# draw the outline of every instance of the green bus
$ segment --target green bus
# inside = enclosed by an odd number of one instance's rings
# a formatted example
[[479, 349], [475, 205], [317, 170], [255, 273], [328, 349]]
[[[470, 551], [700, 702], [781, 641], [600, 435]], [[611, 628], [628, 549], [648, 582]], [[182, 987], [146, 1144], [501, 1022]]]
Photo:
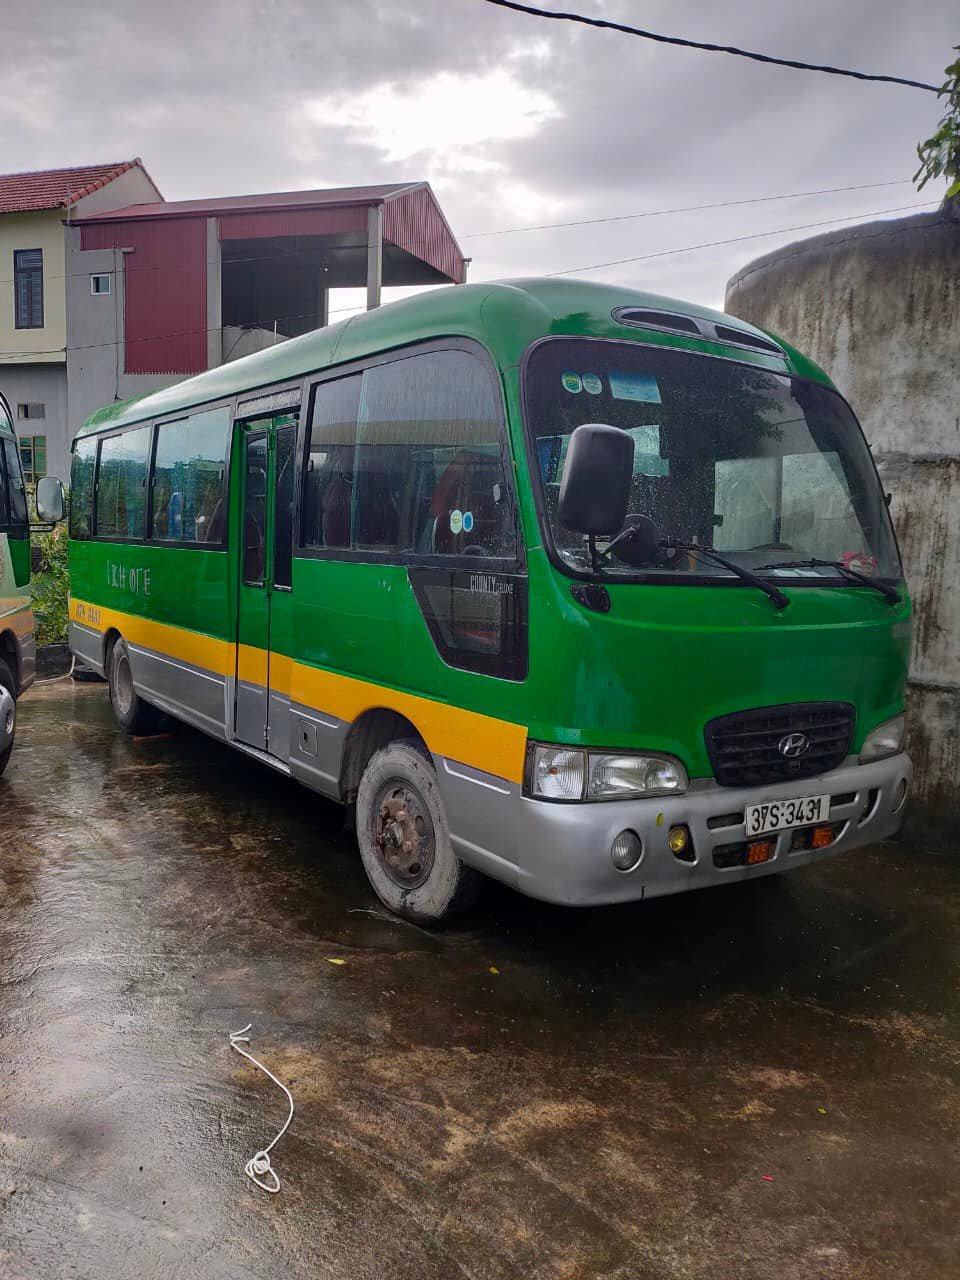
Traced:
[[[31, 572], [30, 532], [27, 497], [18, 445], [9, 403], [0, 393], [0, 775], [4, 772], [12, 753], [16, 731], [17, 699], [34, 682], [36, 657], [33, 614], [30, 606], [29, 587]], [[63, 513], [63, 492], [59, 481], [50, 477], [41, 482], [42, 491], [38, 491], [38, 506], [46, 527], [61, 518]]]
[[889, 837], [898, 828], [911, 779], [903, 715], [912, 616], [885, 497], [856, 417], [821, 369], [776, 338], [724, 314], [619, 287], [534, 279], [440, 289], [352, 318], [90, 417], [73, 446], [71, 647], [79, 660], [106, 676], [119, 725], [139, 734], [171, 714], [352, 809], [361, 859], [376, 893], [390, 909], [416, 921], [437, 921], [467, 906], [485, 874], [537, 898], [574, 905], [634, 900], [766, 875]]

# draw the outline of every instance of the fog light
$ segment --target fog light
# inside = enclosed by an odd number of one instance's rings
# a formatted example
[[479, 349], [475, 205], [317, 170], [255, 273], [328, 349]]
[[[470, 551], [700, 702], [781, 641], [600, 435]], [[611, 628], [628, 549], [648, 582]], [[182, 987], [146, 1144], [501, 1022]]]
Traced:
[[894, 798], [892, 809], [893, 814], [899, 812], [902, 808], [906, 800], [908, 791], [908, 784], [906, 779], [901, 779], [898, 783]]
[[639, 864], [643, 854], [643, 847], [641, 839], [634, 831], [628, 829], [621, 832], [616, 838], [611, 847], [611, 858], [614, 865], [619, 871], [629, 871]]
[[692, 841], [688, 827], [684, 825], [678, 825], [670, 828], [668, 835], [668, 846], [677, 859], [687, 862], [694, 862], [695, 856]]
[[746, 861], [748, 867], [770, 861], [774, 858], [776, 850], [776, 841], [757, 841], [748, 845]]

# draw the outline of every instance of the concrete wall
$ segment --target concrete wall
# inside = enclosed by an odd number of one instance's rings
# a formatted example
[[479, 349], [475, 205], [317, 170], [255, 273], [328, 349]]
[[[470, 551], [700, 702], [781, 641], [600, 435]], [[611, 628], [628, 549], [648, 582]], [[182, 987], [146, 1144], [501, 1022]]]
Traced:
[[[47, 445], [47, 474], [58, 476], [66, 482], [69, 471], [69, 447], [70, 437], [67, 424], [67, 376], [64, 364], [10, 364], [0, 361], [0, 389], [10, 403], [18, 436], [45, 436]], [[18, 403], [39, 402], [44, 404], [46, 416], [42, 419], [22, 419], [18, 417]]]
[[[0, 351], [5, 359], [15, 355], [19, 361], [42, 363], [64, 359], [63, 349], [66, 341], [66, 321], [64, 296], [65, 249], [62, 223], [63, 209], [0, 215]], [[43, 260], [44, 324], [42, 328], [16, 329], [15, 324], [14, 281], [14, 250], [42, 249]]]
[[846, 229], [787, 247], [750, 263], [728, 283], [726, 310], [781, 336], [823, 365], [858, 413], [888, 492], [915, 609], [913, 655], [910, 684], [910, 748], [917, 766], [914, 803], [932, 823], [951, 831], [960, 817], [960, 225], [954, 206], [937, 213]]

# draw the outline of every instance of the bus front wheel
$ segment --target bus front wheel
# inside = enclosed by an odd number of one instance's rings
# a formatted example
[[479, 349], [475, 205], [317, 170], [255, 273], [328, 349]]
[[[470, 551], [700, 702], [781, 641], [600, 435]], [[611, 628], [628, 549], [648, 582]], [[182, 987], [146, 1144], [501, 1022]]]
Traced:
[[7, 663], [0, 658], [0, 775], [4, 772], [12, 752], [16, 728], [16, 681]]
[[108, 667], [108, 684], [110, 701], [118, 724], [127, 733], [133, 736], [146, 736], [157, 732], [163, 727], [164, 714], [147, 703], [135, 692], [127, 644], [122, 638], [118, 638], [111, 649]]
[[362, 775], [357, 793], [356, 824], [358, 844], [366, 873], [381, 902], [398, 915], [419, 924], [439, 924], [467, 910], [477, 898], [482, 881], [480, 874], [466, 865], [453, 852], [447, 818], [433, 765], [418, 743], [406, 740], [391, 743], [373, 754]]

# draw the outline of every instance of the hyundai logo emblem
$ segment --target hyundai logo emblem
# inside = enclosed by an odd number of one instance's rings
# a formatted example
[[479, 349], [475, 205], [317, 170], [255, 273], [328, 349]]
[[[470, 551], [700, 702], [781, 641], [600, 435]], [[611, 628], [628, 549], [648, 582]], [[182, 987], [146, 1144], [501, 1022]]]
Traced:
[[778, 749], [782, 756], [789, 759], [794, 759], [806, 753], [809, 749], [811, 744], [806, 734], [796, 732], [784, 736], [778, 743]]

